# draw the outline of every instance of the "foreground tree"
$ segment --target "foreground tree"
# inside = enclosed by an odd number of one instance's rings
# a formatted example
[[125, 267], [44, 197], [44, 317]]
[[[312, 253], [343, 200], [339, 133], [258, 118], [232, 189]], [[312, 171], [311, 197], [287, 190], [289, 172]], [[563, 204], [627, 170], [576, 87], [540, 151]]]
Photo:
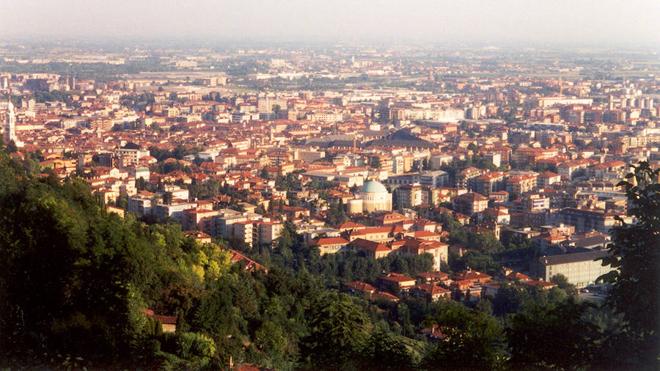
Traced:
[[434, 305], [435, 314], [426, 319], [428, 323], [440, 326], [443, 336], [442, 340], [432, 347], [422, 362], [423, 367], [430, 370], [441, 369], [486, 369], [491, 370], [503, 368], [507, 358], [505, 337], [500, 323], [493, 317], [485, 313], [467, 308], [457, 302], [441, 302]]
[[[160, 324], [146, 315], [146, 308], [152, 308], [158, 313], [176, 315], [193, 304], [206, 285], [217, 281], [230, 267], [229, 255], [213, 245], [201, 245], [185, 237], [178, 226], [164, 225], [146, 226], [129, 215], [124, 219], [103, 209], [82, 180], [70, 179], [62, 183], [54, 176], [36, 176], [27, 170], [19, 160], [13, 160], [0, 150], [0, 296], [0, 368], [14, 364], [27, 368], [88, 367], [100, 368], [106, 365], [161, 366], [157, 356], [162, 356], [171, 364], [190, 360], [192, 365], [203, 365], [211, 359], [210, 354], [216, 352], [215, 344], [202, 337], [180, 333], [166, 337], [161, 332]], [[67, 354], [80, 363], [76, 365], [58, 362], [56, 354]], [[180, 322], [179, 330], [186, 326]]]
[[372, 335], [369, 342], [368, 356], [370, 357], [369, 362], [368, 369], [375, 370], [397, 370], [401, 371], [417, 369], [420, 361], [423, 349], [421, 342], [402, 336], [394, 334], [386, 330], [376, 330]]
[[357, 305], [352, 298], [344, 294], [330, 292], [325, 294], [313, 304], [310, 315], [309, 334], [303, 341], [304, 352], [311, 359], [311, 363], [317, 368], [326, 369], [360, 369], [360, 365], [364, 360], [365, 350], [368, 344], [371, 323], [361, 307]]
[[514, 369], [527, 369], [537, 367], [547, 367], [559, 369], [567, 369], [585, 367], [589, 364], [595, 349], [595, 342], [598, 337], [597, 329], [594, 325], [584, 319], [588, 305], [576, 303], [572, 298], [558, 303], [548, 303], [540, 304], [533, 302], [529, 303], [522, 311], [512, 316], [507, 331], [511, 353], [511, 358], [510, 362]]
[[628, 200], [628, 212], [636, 221], [630, 225], [621, 220], [622, 225], [613, 229], [611, 251], [612, 255], [604, 259], [603, 265], [610, 265], [615, 269], [601, 278], [612, 285], [608, 301], [615, 311], [623, 315], [627, 327], [625, 343], [634, 344], [634, 346], [626, 347], [634, 353], [626, 355], [627, 361], [637, 362], [639, 366], [652, 367], [657, 365], [660, 345], [658, 341], [659, 327], [658, 317], [660, 310], [658, 303], [658, 280], [660, 276], [660, 186], [658, 182], [659, 169], [653, 169], [644, 161], [634, 168], [634, 172], [626, 176], [626, 180], [619, 184], [625, 187]]

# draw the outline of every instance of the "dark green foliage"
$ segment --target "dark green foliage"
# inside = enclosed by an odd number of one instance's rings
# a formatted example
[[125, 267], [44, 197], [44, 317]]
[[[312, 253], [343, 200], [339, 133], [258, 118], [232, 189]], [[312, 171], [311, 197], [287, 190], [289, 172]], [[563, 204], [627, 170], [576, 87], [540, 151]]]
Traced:
[[185, 165], [178, 161], [170, 161], [168, 162], [160, 162], [154, 166], [154, 170], [159, 173], [164, 174], [170, 173], [176, 171], [180, 171], [188, 173], [192, 173], [192, 169], [189, 166]]
[[191, 199], [210, 199], [215, 197], [220, 194], [220, 184], [215, 179], [211, 179], [203, 182], [192, 181], [194, 182], [190, 185], [188, 187]]
[[51, 102], [63, 102], [69, 104], [73, 103], [70, 93], [65, 92], [56, 90], [52, 91], [35, 91], [34, 94], [35, 101], [38, 103]]
[[313, 179], [313, 180], [309, 182], [306, 186], [308, 188], [312, 190], [314, 190], [321, 191], [330, 189], [334, 187], [336, 185], [331, 182], [330, 182], [323, 180]]
[[165, 160], [169, 158], [173, 158], [179, 160], [183, 159], [186, 155], [193, 155], [199, 152], [201, 149], [188, 146], [181, 145], [177, 145], [173, 150], [167, 150], [161, 149], [157, 147], [149, 147], [150, 154], [160, 162]]
[[310, 333], [303, 341], [304, 353], [317, 368], [332, 370], [337, 369], [359, 369], [359, 364], [365, 361], [365, 350], [368, 345], [370, 326], [369, 320], [359, 306], [354, 303], [352, 298], [345, 295], [330, 292], [322, 296], [313, 305], [309, 314], [309, 325]]
[[464, 256], [451, 260], [451, 266], [453, 271], [461, 271], [470, 268], [479, 271], [485, 272], [489, 274], [494, 274], [501, 269], [501, 265], [496, 261], [492, 255], [487, 254], [476, 251], [468, 251]]
[[449, 242], [452, 243], [464, 245], [470, 249], [482, 253], [491, 254], [499, 252], [505, 249], [501, 242], [491, 233], [476, 233], [469, 230], [458, 222], [452, 216], [445, 213], [434, 215], [434, 219], [443, 225], [443, 229], [449, 233]]
[[500, 252], [504, 249], [501, 243], [492, 233], [479, 233], [467, 232], [467, 240], [465, 241], [465, 245], [472, 249], [484, 253], [493, 253]]
[[120, 103], [124, 106], [128, 107], [137, 111], [145, 110], [146, 107], [155, 103], [155, 98], [153, 94], [144, 92], [144, 93], [129, 95], [122, 96], [120, 99]]
[[302, 190], [302, 186], [300, 181], [298, 179], [296, 173], [291, 173], [284, 176], [278, 176], [276, 179], [276, 189], [284, 191], [298, 191]]
[[371, 168], [380, 169], [382, 165], [379, 157], [372, 157], [370, 163]]
[[342, 283], [358, 280], [372, 282], [382, 274], [394, 271], [415, 276], [419, 273], [431, 270], [433, 263], [432, 258], [429, 254], [419, 255], [403, 255], [393, 254], [387, 257], [376, 260], [354, 252], [349, 252], [338, 254], [330, 254], [320, 257], [317, 249], [311, 249], [305, 246], [300, 235], [295, 232], [295, 228], [292, 224], [287, 222], [284, 227], [275, 249], [269, 254], [272, 264], [286, 270], [311, 272], [323, 279], [328, 286], [337, 287]]
[[503, 367], [507, 358], [506, 343], [502, 327], [498, 321], [485, 313], [469, 309], [456, 302], [442, 302], [435, 305], [433, 309], [435, 313], [429, 317], [428, 322], [439, 325], [444, 335], [444, 339], [433, 345], [423, 361], [423, 366], [429, 369], [499, 369]]
[[183, 332], [175, 334], [168, 334], [161, 337], [162, 344], [161, 349], [156, 349], [155, 354], [159, 361], [161, 368], [167, 370], [192, 369], [202, 369], [208, 366], [216, 352], [216, 346], [214, 341], [206, 335], [188, 332]]
[[540, 304], [536, 303], [530, 304], [522, 311], [512, 316], [507, 330], [509, 342], [511, 349], [511, 363], [516, 368], [548, 367], [564, 369], [585, 367], [591, 363], [591, 359], [596, 353], [594, 348], [599, 335], [595, 326], [583, 319], [588, 305], [576, 303], [572, 300], [565, 300], [557, 304], [549, 303]]
[[337, 254], [330, 254], [320, 257], [315, 249], [302, 248], [296, 243], [292, 249], [287, 241], [291, 241], [287, 234], [283, 234], [279, 242], [278, 248], [270, 255], [274, 263], [283, 265], [290, 268], [297, 269], [303, 268], [308, 271], [320, 276], [328, 286], [338, 287], [340, 283], [345, 283], [357, 280], [373, 282], [382, 274], [392, 272], [404, 273], [415, 277], [418, 273], [430, 271], [433, 265], [433, 258], [430, 254], [416, 255], [402, 255], [394, 254], [377, 260], [367, 257], [355, 252], [349, 252]]
[[83, 184], [74, 181], [56, 189], [45, 183], [29, 182], [21, 184], [19, 192], [4, 195], [0, 201], [2, 229], [0, 235], [2, 260], [6, 263], [2, 279], [5, 298], [2, 322], [3, 333], [12, 334], [3, 339], [6, 347], [59, 348], [64, 351], [80, 352], [90, 356], [100, 356], [109, 351], [126, 352], [139, 346], [144, 318], [140, 317], [141, 305], [137, 285], [148, 284], [152, 279], [137, 250], [141, 248], [132, 231], [116, 217], [105, 214], [96, 204]]
[[329, 209], [327, 213], [327, 217], [326, 218], [329, 225], [338, 226], [345, 222], [349, 219], [346, 213], [344, 205], [339, 201], [333, 201], [335, 202], [330, 202]]
[[0, 191], [0, 257], [4, 263], [0, 276], [0, 348], [3, 354], [19, 357], [27, 350], [43, 353], [62, 352], [104, 362], [116, 360], [118, 354], [136, 364], [149, 362], [151, 339], [160, 335], [144, 314], [144, 309], [150, 306], [161, 312], [174, 314], [189, 305], [196, 291], [203, 288], [204, 282], [220, 275], [229, 263], [227, 256], [210, 247], [203, 247], [183, 237], [180, 227], [164, 225], [147, 227], [130, 218], [126, 220], [105, 212], [90, 193], [86, 184], [78, 180], [68, 180], [61, 185], [51, 178], [33, 178], [0, 152], [0, 177], [3, 181]]
[[555, 284], [561, 289], [562, 289], [571, 295], [575, 295], [577, 294], [577, 290], [575, 286], [569, 283], [567, 279], [564, 275], [560, 274], [558, 274], [551, 277], [550, 281]]
[[276, 269], [267, 274], [254, 274], [236, 271], [224, 276], [199, 299], [199, 305], [188, 312], [187, 316], [192, 329], [210, 334], [218, 346], [219, 350], [214, 362], [221, 365], [226, 365], [231, 354], [235, 362], [250, 362], [280, 369], [289, 369], [298, 363], [300, 339], [307, 334], [306, 319], [305, 314], [311, 302], [318, 294], [320, 289], [310, 277], [295, 277], [288, 273]]
[[518, 312], [526, 300], [531, 300], [529, 292], [523, 288], [516, 285], [503, 285], [498, 291], [492, 301], [493, 309], [493, 314], [500, 316]]
[[660, 169], [651, 169], [648, 163], [644, 162], [634, 168], [634, 173], [627, 175], [627, 181], [619, 183], [625, 187], [629, 203], [629, 214], [637, 220], [634, 224], [625, 224], [613, 229], [611, 250], [612, 255], [604, 259], [603, 264], [612, 266], [616, 269], [602, 277], [604, 281], [612, 283], [612, 288], [607, 302], [617, 312], [622, 314], [627, 326], [627, 341], [635, 344], [636, 351], [634, 355], [641, 364], [648, 365], [658, 362], [660, 343], [659, 339], [660, 325], [658, 319], [660, 311], [658, 281], [660, 274], [660, 185], [657, 180]]
[[385, 330], [377, 330], [373, 332], [369, 341], [369, 351], [370, 361], [367, 367], [374, 370], [412, 370], [417, 369], [421, 360], [425, 347], [425, 343], [420, 341], [414, 340], [404, 336], [397, 335]]

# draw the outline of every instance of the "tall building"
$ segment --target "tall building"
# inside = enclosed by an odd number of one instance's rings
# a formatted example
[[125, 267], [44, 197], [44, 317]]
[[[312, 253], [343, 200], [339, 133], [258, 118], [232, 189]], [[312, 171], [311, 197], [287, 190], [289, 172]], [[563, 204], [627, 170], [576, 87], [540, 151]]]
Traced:
[[411, 185], [404, 185], [397, 188], [394, 192], [397, 208], [411, 208], [416, 207], [422, 205], [423, 201], [423, 191], [422, 187], [418, 184]]
[[5, 145], [8, 145], [12, 140], [17, 147], [22, 147], [24, 143], [20, 142], [20, 141], [16, 135], [15, 130], [16, 119], [15, 115], [14, 106], [10, 98], [8, 98], [6, 118], [3, 127], [3, 138]]

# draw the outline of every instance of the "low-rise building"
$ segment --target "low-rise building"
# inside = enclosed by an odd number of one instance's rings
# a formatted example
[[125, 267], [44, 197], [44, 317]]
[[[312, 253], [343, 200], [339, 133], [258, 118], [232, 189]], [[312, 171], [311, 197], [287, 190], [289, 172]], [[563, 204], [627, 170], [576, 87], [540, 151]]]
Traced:
[[340, 252], [346, 248], [349, 242], [345, 239], [341, 237], [324, 237], [318, 239], [314, 244], [319, 250], [321, 256], [328, 254], [332, 254]]
[[544, 256], [539, 258], [536, 266], [536, 273], [539, 278], [549, 282], [552, 277], [560, 274], [566, 277], [568, 282], [579, 288], [585, 287], [596, 282], [599, 277], [613, 270], [612, 266], [603, 266], [601, 259], [609, 255], [609, 251], [605, 250], [593, 250], [589, 251], [582, 251], [549, 256]]
[[414, 278], [398, 273], [390, 273], [386, 275], [379, 277], [377, 281], [378, 285], [384, 290], [389, 290], [395, 292], [404, 292], [409, 290], [416, 285], [416, 281]]

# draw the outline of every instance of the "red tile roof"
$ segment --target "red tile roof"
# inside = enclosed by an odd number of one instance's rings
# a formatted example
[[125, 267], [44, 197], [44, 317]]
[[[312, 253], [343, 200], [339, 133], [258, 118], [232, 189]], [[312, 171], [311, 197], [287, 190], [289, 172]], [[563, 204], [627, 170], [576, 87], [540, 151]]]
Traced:
[[344, 239], [345, 238], [337, 237], [327, 237], [323, 238], [319, 238], [315, 245], [318, 246], [336, 245], [340, 244], [345, 245], [349, 243], [350, 242]]
[[403, 274], [397, 273], [392, 272], [384, 276], [379, 277], [379, 279], [387, 281], [399, 283], [406, 282], [414, 282], [415, 280], [414, 278], [407, 276]]
[[354, 281], [349, 283], [348, 284], [347, 282], [346, 287], [357, 291], [368, 293], [372, 293], [376, 291], [375, 287], [367, 283], [360, 281]]

